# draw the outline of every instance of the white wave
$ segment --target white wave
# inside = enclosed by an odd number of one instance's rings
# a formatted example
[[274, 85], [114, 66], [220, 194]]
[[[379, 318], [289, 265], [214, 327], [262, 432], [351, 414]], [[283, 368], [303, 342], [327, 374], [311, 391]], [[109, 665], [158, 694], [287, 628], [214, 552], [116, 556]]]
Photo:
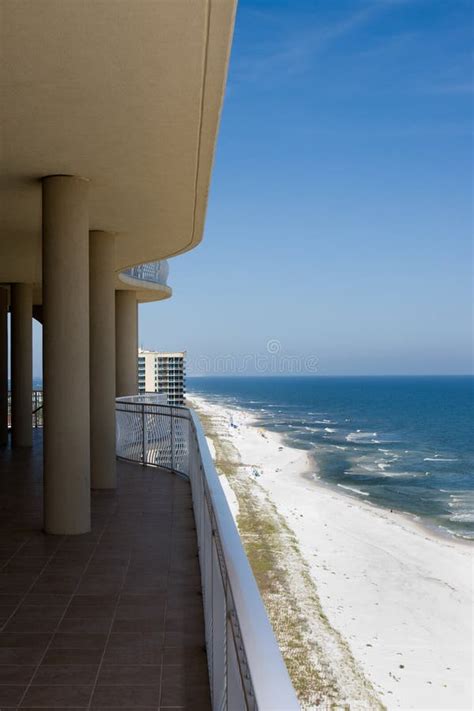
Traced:
[[335, 433], [336, 431], [337, 430], [327, 427], [325, 427], [324, 430], [325, 432], [330, 433]]
[[339, 487], [353, 492], [364, 496], [370, 496], [370, 494], [361, 490], [351, 487], [341, 484], [337, 484]]
[[436, 456], [434, 457], [426, 457], [425, 456], [424, 461], [437, 462], [451, 462], [458, 461], [458, 459], [456, 458], [444, 458]]
[[449, 520], [454, 521], [466, 522], [470, 523], [474, 523], [474, 512], [460, 512], [458, 513], [454, 513], [449, 516]]
[[374, 442], [373, 438], [377, 436], [377, 432], [363, 432], [360, 430], [355, 431], [357, 432], [352, 432], [346, 436], [346, 440], [350, 442]]
[[425, 473], [409, 472], [399, 472], [390, 470], [392, 471], [383, 471], [383, 476], [387, 478], [418, 478], [429, 475], [429, 472]]
[[445, 531], [450, 534], [456, 538], [459, 538], [470, 541], [474, 541], [474, 538], [472, 534], [467, 532], [459, 533], [458, 531], [454, 531], [445, 526], [439, 525], [439, 528], [444, 531]]

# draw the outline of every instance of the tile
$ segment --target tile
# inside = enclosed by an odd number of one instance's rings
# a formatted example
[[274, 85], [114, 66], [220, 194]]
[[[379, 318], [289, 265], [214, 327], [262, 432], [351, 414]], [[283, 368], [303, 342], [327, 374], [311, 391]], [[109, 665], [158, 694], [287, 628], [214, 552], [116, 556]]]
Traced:
[[66, 618], [61, 621], [57, 630], [58, 633], [79, 633], [102, 634], [108, 634], [111, 628], [111, 617], [100, 618], [102, 617], [82, 618], [72, 618]]
[[155, 686], [160, 684], [161, 676], [161, 665], [113, 665], [103, 664], [97, 682], [99, 686], [106, 685], [130, 685], [134, 686], [141, 685], [146, 685]]
[[15, 606], [11, 605], [7, 605], [9, 606], [0, 606], [0, 621], [1, 619], [0, 625], [3, 626], [15, 612]]
[[107, 639], [107, 634], [99, 634], [80, 632], [75, 633], [59, 633], [55, 634], [51, 641], [49, 649], [51, 650], [68, 649], [86, 649], [91, 650], [104, 649]]
[[57, 573], [43, 573], [34, 585], [31, 590], [32, 593], [73, 593], [76, 589], [80, 579], [80, 575], [64, 575], [59, 572]]
[[48, 619], [50, 618], [42, 619], [36, 619], [33, 621], [29, 619], [24, 619], [20, 616], [13, 616], [5, 627], [4, 631], [13, 633], [28, 633], [34, 628], [37, 633], [47, 633], [51, 634], [55, 632], [58, 624], [58, 618]]
[[[55, 706], [51, 708], [55, 711], [88, 711], [88, 706], [80, 707], [75, 706], [73, 707], [65, 707]], [[44, 707], [33, 707], [21, 706], [22, 711], [37, 711], [38, 708], [43, 708], [43, 711], [46, 711], [46, 708]], [[46, 707], [48, 711], [51, 711], [50, 707]], [[156, 709], [153, 710], [156, 711]]]
[[44, 569], [44, 573], [53, 574], [60, 573], [78, 578], [88, 569], [87, 561], [74, 561], [59, 559], [52, 559]]
[[59, 621], [66, 609], [66, 605], [34, 605], [22, 604], [15, 613], [14, 617], [11, 619], [19, 619], [25, 621], [29, 620], [33, 623], [35, 620], [50, 619], [54, 619]]
[[164, 646], [163, 651], [163, 665], [188, 665], [193, 662], [197, 663], [201, 659], [206, 660], [206, 650], [205, 650], [204, 641], [202, 645], [190, 646], [184, 646], [170, 647]]
[[133, 593], [125, 591], [121, 593], [119, 601], [121, 605], [130, 604], [136, 604], [148, 606], [155, 606], [159, 605], [164, 607], [167, 602], [167, 596], [166, 592], [159, 592], [161, 593], [137, 592]]
[[29, 688], [20, 707], [52, 708], [63, 707], [61, 708], [80, 707], [87, 707], [91, 695], [92, 689], [92, 685], [80, 686], [70, 685], [64, 686], [44, 685], [32, 685]]
[[11, 607], [15, 607], [20, 604], [23, 598], [22, 594], [0, 594], [0, 606]]
[[45, 593], [37, 593], [29, 592], [23, 600], [23, 604], [29, 606], [44, 606], [51, 605], [59, 608], [62, 606], [64, 610], [71, 598], [71, 594]]
[[127, 686], [97, 686], [93, 695], [91, 705], [92, 708], [103, 707], [142, 707], [144, 706], [157, 707], [160, 700], [160, 686], [147, 686], [143, 685], [137, 686], [129, 685]]
[[160, 706], [182, 705], [187, 706], [193, 703], [193, 708], [211, 708], [210, 702], [209, 685], [207, 677], [199, 670], [194, 673], [186, 666], [169, 666], [163, 668]]
[[120, 603], [117, 608], [115, 620], [147, 620], [151, 623], [157, 620], [159, 621], [164, 619], [165, 609], [164, 603], [155, 605], [144, 605], [128, 603]]
[[[120, 706], [91, 706], [90, 708], [94, 711], [157, 711], [157, 706], [153, 706], [149, 707], [141, 706], [128, 707]], [[197, 708], [195, 711], [199, 711]]]
[[103, 655], [103, 650], [77, 649], [58, 649], [54, 650], [48, 650], [45, 655], [42, 663], [46, 665], [92, 665], [100, 663]]
[[0, 685], [20, 685], [26, 686], [30, 681], [34, 673], [36, 668], [35, 666], [17, 665], [0, 665]]
[[4, 573], [0, 573], [0, 592], [5, 593], [26, 593], [36, 579], [36, 573], [16, 573], [12, 574]]
[[107, 646], [104, 656], [104, 663], [109, 664], [121, 664], [125, 665], [134, 664], [138, 664], [142, 665], [147, 664], [161, 664], [163, 653], [163, 647], [161, 643], [154, 640], [146, 639], [132, 640], [120, 643], [112, 639]]
[[26, 686], [14, 686], [0, 685], [0, 708], [11, 707], [17, 707], [24, 693]]
[[95, 683], [97, 672], [99, 668], [98, 664], [92, 665], [42, 665], [38, 668], [33, 680], [33, 685], [91, 685]]
[[203, 630], [186, 630], [172, 631], [166, 630], [165, 635], [164, 644], [168, 647], [176, 647], [183, 646], [198, 645], [203, 641]]
[[140, 619], [115, 620], [112, 626], [111, 634], [116, 635], [131, 633], [140, 633], [142, 636], [158, 640], [164, 640], [164, 614], [162, 620]]
[[80, 618], [84, 619], [91, 618], [107, 618], [111, 619], [115, 612], [117, 602], [101, 602], [99, 598], [96, 603], [84, 602], [79, 597], [75, 597], [65, 612], [65, 619], [76, 618]]
[[21, 647], [11, 648], [2, 647], [0, 650], [0, 664], [15, 665], [35, 665], [39, 663], [44, 653], [44, 648], [25, 648]]
[[49, 634], [39, 633], [16, 633], [2, 632], [0, 635], [0, 648], [9, 647], [23, 647], [32, 648], [39, 647], [44, 649], [48, 643], [51, 637]]
[[17, 559], [13, 558], [1, 571], [8, 574], [12, 573], [25, 572], [36, 572], [37, 575], [45, 566], [44, 560], [33, 557], [25, 557]]

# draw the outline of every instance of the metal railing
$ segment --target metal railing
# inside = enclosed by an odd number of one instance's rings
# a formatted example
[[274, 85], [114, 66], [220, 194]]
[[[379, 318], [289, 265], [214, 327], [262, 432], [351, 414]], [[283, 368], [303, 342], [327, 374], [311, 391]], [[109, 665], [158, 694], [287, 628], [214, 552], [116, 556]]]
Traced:
[[148, 395], [116, 399], [117, 427], [117, 456], [146, 465], [165, 467], [190, 479], [197, 534], [203, 596], [206, 643], [212, 704], [214, 711], [292, 711], [300, 708], [286, 668], [217, 473], [199, 419], [191, 408], [153, 403]]
[[169, 266], [167, 260], [162, 260], [160, 261], [152, 262], [138, 265], [122, 271], [123, 274], [137, 280], [160, 284], [166, 286], [169, 272]]
[[[43, 415], [43, 390], [36, 389], [32, 391], [32, 424], [33, 428], [43, 427], [44, 422]], [[8, 393], [8, 427], [11, 427], [11, 390]]]

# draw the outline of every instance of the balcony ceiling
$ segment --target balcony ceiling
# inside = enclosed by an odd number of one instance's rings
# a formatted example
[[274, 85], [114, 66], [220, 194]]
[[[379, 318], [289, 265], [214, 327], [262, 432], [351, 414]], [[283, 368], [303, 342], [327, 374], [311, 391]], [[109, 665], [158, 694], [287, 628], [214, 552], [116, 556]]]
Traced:
[[41, 187], [39, 179], [48, 174], [79, 174], [90, 179], [90, 228], [117, 232], [116, 269], [165, 258], [193, 248], [201, 240], [215, 144], [233, 26], [234, 0], [67, 0], [0, 0], [1, 94], [1, 167], [0, 282], [24, 281], [41, 283]]

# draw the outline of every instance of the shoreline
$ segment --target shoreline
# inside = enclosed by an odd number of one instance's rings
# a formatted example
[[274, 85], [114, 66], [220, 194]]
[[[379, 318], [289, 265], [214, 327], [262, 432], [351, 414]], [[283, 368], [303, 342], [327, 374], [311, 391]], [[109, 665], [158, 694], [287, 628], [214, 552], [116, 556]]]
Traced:
[[404, 511], [397, 509], [392, 509], [370, 500], [352, 496], [344, 491], [345, 487], [338, 485], [319, 478], [315, 478], [313, 473], [308, 471], [301, 474], [316, 487], [332, 492], [334, 495], [342, 497], [362, 508], [367, 507], [368, 510], [378, 512], [382, 515], [392, 517], [394, 520], [399, 519], [399, 525], [404, 524], [410, 526], [420, 535], [424, 535], [438, 540], [442, 543], [450, 543], [456, 547], [458, 546], [472, 553], [474, 552], [473, 540], [453, 533], [432, 522], [427, 519], [410, 512]]
[[[286, 438], [285, 434], [269, 430], [262, 424], [258, 423], [258, 416], [252, 411], [239, 406], [217, 404], [217, 406], [233, 412], [241, 413], [250, 420], [249, 426], [264, 430], [270, 436], [280, 441], [281, 446], [306, 454], [308, 461], [307, 470], [299, 473], [316, 487], [320, 487], [337, 495], [345, 498], [357, 505], [362, 507], [366, 506], [372, 511], [378, 511], [383, 514], [398, 517], [404, 522], [415, 529], [421, 534], [430, 536], [443, 542], [451, 542], [456, 546], [460, 546], [474, 554], [474, 539], [456, 533], [442, 526], [432, 519], [411, 512], [389, 507], [374, 501], [370, 498], [370, 494], [352, 496], [345, 490], [357, 493], [357, 490], [347, 486], [331, 482], [318, 476], [318, 469], [317, 456], [310, 450], [305, 450], [292, 446], [291, 441]], [[207, 401], [205, 397], [192, 395], [189, 399], [204, 400], [209, 407], [213, 407], [214, 403]]]
[[[311, 629], [315, 619], [310, 612], [308, 643], [326, 635], [326, 649], [318, 648], [318, 655], [328, 656], [329, 674], [338, 674], [338, 668], [329, 659], [337, 646], [340, 667], [351, 670], [352, 682], [336, 679], [337, 693], [331, 703], [349, 703], [351, 708], [468, 709], [472, 705], [470, 671], [470, 597], [472, 590], [469, 578], [472, 548], [468, 541], [433, 530], [409, 514], [392, 511], [344, 493], [335, 486], [317, 479], [312, 456], [285, 443], [283, 435], [255, 426], [256, 418], [251, 412], [207, 401], [204, 397], [190, 395], [190, 399], [198, 411], [212, 422], [213, 435], [238, 452], [240, 473], [261, 496], [267, 497], [280, 518], [280, 527], [289, 527], [309, 576], [307, 595], [315, 595], [329, 624], [324, 631]], [[239, 525], [238, 492], [229, 475], [224, 487]], [[290, 560], [287, 567], [300, 565]]]

